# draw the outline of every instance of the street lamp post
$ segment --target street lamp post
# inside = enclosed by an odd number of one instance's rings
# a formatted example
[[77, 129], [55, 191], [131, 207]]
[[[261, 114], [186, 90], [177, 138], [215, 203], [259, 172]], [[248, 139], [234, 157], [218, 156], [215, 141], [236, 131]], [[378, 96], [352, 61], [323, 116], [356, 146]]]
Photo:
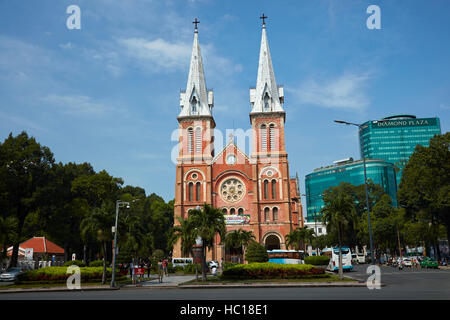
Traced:
[[[113, 229], [114, 235], [113, 252], [112, 273], [112, 277], [110, 287], [115, 287], [115, 267], [116, 263], [117, 243], [117, 236], [118, 220], [119, 208], [125, 206], [127, 207], [125, 208], [130, 208], [130, 203], [128, 202], [117, 200], [116, 203], [116, 213], [114, 231]], [[134, 202], [140, 199], [136, 199], [131, 202]]]
[[[366, 165], [366, 161], [365, 157], [364, 150], [361, 150], [362, 158], [363, 158], [364, 176], [364, 180], [366, 199], [366, 203], [368, 214], [369, 239], [370, 243], [371, 260], [371, 264], [375, 264], [374, 256], [373, 243], [372, 230], [371, 226], [370, 209], [368, 191], [367, 180]], [[360, 132], [362, 124], [357, 124], [344, 121], [340, 120], [334, 120], [334, 122], [342, 124], [351, 125], [357, 126], [359, 130]], [[377, 122], [383, 122], [387, 120], [385, 120], [380, 120]]]

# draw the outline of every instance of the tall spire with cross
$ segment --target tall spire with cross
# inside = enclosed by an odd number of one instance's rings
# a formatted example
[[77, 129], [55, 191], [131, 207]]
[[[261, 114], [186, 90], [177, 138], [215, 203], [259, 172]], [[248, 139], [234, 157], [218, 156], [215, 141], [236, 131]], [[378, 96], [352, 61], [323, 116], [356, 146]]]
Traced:
[[252, 107], [251, 113], [270, 112], [284, 112], [283, 106], [284, 98], [283, 88], [277, 86], [276, 82], [267, 38], [265, 21], [268, 17], [263, 14], [260, 18], [263, 20], [262, 31], [262, 36], [260, 50], [258, 71], [256, 88], [250, 89], [250, 100]]
[[178, 117], [195, 116], [212, 116], [213, 100], [213, 90], [207, 90], [202, 61], [198, 36], [198, 30], [197, 25], [200, 21], [196, 18], [193, 22], [195, 24], [194, 39], [189, 72], [186, 91], [180, 93], [180, 101], [181, 111]]

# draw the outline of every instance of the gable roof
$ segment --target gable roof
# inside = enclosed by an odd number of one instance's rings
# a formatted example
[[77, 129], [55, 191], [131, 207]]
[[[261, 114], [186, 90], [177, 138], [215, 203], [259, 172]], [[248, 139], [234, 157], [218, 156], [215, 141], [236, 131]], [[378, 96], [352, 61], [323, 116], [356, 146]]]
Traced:
[[245, 159], [249, 162], [250, 162], [250, 160], [247, 154], [238, 147], [234, 141], [234, 137], [233, 139], [230, 139], [229, 141], [219, 153], [215, 156], [211, 162], [211, 164], [214, 164], [223, 154], [227, 148], [231, 145], [236, 149], [236, 151], [243, 155]]
[[[22, 249], [24, 250], [28, 248], [32, 248], [34, 253], [49, 253], [53, 254], [55, 253], [60, 254], [64, 254], [64, 249], [49, 240], [44, 237], [34, 237], [24, 242], [19, 245], [19, 252], [21, 248]], [[12, 252], [13, 247], [11, 247], [7, 249]]]

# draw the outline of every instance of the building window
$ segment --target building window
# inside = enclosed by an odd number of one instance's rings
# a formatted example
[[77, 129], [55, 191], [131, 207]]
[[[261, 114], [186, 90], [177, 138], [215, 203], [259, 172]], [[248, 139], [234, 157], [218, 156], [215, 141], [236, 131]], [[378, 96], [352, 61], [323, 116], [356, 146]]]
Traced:
[[193, 130], [192, 128], [188, 128], [188, 142], [187, 140], [188, 144], [188, 153], [192, 153], [193, 151]]
[[270, 149], [271, 151], [275, 150], [275, 126], [274, 124], [270, 124], [269, 129], [269, 135]]
[[277, 209], [276, 207], [272, 209], [273, 216], [273, 220], [276, 221], [278, 220], [278, 207]]
[[233, 215], [235, 214], [235, 209], [233, 208], [230, 209], [230, 214]]
[[262, 125], [261, 126], [261, 150], [263, 151], [267, 151], [267, 132], [266, 125], [264, 124]]
[[188, 185], [188, 201], [193, 201], [193, 184], [191, 181]]
[[201, 184], [202, 183], [198, 182], [196, 184], [196, 201], [200, 201], [201, 199]]
[[322, 228], [318, 228], [318, 233], [321, 234], [322, 232]]
[[238, 215], [243, 215], [244, 211], [242, 208], [239, 208], [238, 211]]
[[202, 141], [201, 136], [202, 138], [201, 129], [200, 127], [197, 127], [195, 131], [195, 139], [196, 153], [201, 153]]
[[272, 180], [271, 185], [271, 189], [272, 189], [271, 191], [272, 195], [272, 199], [276, 199], [276, 180]]
[[266, 92], [264, 96], [264, 111], [269, 111], [270, 107], [270, 98], [267, 92]]
[[227, 215], [227, 210], [228, 209], [224, 208], [223, 207], [222, 212], [224, 215]]
[[268, 180], [265, 180], [264, 183], [264, 199], [268, 199], [268, 191], [269, 193], [268, 188], [269, 187], [268, 184], [269, 184]]
[[270, 210], [269, 208], [265, 208], [264, 211], [264, 217], [265, 221], [269, 221], [270, 219]]
[[192, 109], [192, 113], [195, 114], [197, 113], [197, 100], [195, 96], [192, 98], [191, 105]]

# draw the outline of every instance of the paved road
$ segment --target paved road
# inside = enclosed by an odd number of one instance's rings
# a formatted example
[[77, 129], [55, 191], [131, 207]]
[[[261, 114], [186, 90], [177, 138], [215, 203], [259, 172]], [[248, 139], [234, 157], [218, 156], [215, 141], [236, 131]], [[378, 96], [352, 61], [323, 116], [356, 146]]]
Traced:
[[[339, 288], [270, 288], [248, 288], [232, 289], [228, 288], [216, 289], [148, 288], [130, 288], [113, 291], [65, 292], [20, 293], [0, 294], [0, 300], [20, 299], [63, 300], [81, 299], [86, 300], [110, 300], [114, 299], [129, 300], [258, 300], [314, 300], [325, 299], [374, 300], [378, 299], [389, 300], [400, 299], [404, 300], [429, 299], [433, 300], [440, 299], [450, 300], [450, 270], [416, 270], [406, 269], [402, 271], [388, 267], [381, 267], [382, 274], [381, 281], [387, 285], [379, 290], [370, 290], [365, 287]], [[364, 266], [356, 266], [355, 271], [345, 274], [364, 281], [369, 277], [365, 272], [368, 265]]]

